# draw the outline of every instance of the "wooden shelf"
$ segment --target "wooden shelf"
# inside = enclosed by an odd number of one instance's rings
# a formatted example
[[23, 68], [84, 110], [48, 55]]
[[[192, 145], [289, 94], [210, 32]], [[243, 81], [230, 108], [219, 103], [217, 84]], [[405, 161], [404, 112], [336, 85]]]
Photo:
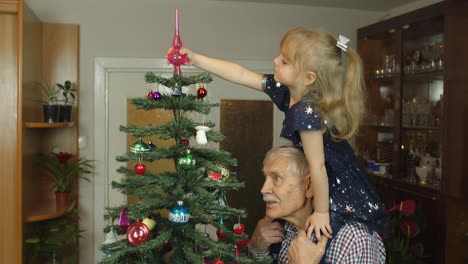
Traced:
[[368, 176], [372, 182], [381, 181], [379, 182], [384, 182], [390, 185], [394, 188], [399, 190], [403, 190], [409, 193], [416, 193], [420, 194], [422, 193], [428, 195], [430, 194], [432, 200], [438, 199], [440, 192], [440, 187], [435, 185], [427, 184], [422, 184], [414, 182], [409, 182], [404, 178], [398, 178], [394, 179], [394, 178], [385, 177], [371, 173], [368, 173]]
[[57, 218], [63, 216], [72, 210], [75, 205], [75, 200], [62, 207], [57, 207], [56, 201], [57, 200], [53, 199], [45, 201], [39, 202], [37, 203], [38, 207], [34, 208], [32, 211], [27, 213], [24, 219], [24, 222], [33, 222], [47, 220]]
[[74, 127], [75, 123], [73, 122], [56, 122], [52, 123], [42, 122], [27, 122], [23, 125], [27, 128], [61, 128]]

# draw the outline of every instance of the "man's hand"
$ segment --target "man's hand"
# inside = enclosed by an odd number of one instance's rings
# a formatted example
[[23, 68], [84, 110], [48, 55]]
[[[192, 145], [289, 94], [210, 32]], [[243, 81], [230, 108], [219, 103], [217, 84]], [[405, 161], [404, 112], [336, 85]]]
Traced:
[[314, 264], [319, 263], [325, 251], [326, 246], [328, 239], [324, 237], [316, 244], [310, 241], [306, 235], [305, 231], [299, 230], [297, 235], [295, 239], [291, 243], [288, 249], [288, 260], [290, 264]]
[[320, 242], [321, 240], [321, 232], [326, 238], [331, 239], [331, 234], [333, 233], [330, 224], [330, 219], [329, 214], [328, 212], [324, 213], [318, 212], [315, 211], [313, 214], [308, 217], [306, 224], [307, 233], [307, 237], [311, 238], [310, 237], [314, 231], [315, 233], [316, 237]]
[[266, 216], [258, 222], [254, 232], [250, 240], [249, 247], [251, 251], [258, 252], [265, 251], [272, 244], [277, 243], [282, 241], [284, 237], [284, 230], [282, 226], [277, 222], [272, 222], [273, 219]]

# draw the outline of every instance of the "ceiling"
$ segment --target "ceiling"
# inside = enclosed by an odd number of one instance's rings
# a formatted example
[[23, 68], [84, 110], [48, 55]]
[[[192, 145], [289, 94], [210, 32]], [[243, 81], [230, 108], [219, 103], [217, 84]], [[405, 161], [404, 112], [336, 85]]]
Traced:
[[214, 1], [237, 2], [266, 3], [275, 4], [301, 5], [314, 6], [324, 7], [353, 9], [373, 11], [387, 11], [401, 6], [412, 2], [416, 2], [420, 0], [216, 0]]

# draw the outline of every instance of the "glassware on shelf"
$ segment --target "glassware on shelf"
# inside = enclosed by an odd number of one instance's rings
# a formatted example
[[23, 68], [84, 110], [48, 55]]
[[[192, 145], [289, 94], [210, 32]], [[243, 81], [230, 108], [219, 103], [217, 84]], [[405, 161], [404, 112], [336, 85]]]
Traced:
[[375, 69], [375, 73], [374, 73], [376, 78], [386, 78], [393, 77], [394, 75], [399, 73], [400, 68], [396, 60], [395, 54], [386, 54], [382, 56], [382, 64], [376, 67]]
[[436, 43], [433, 48], [433, 53], [435, 65], [435, 70], [443, 70], [444, 68], [444, 58], [443, 60], [444, 52], [444, 45], [441, 41], [440, 43]]

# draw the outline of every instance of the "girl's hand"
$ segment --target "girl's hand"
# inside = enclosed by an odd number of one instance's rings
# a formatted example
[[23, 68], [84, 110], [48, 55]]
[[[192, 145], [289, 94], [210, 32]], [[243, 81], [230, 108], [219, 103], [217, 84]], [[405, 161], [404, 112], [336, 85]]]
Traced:
[[[184, 47], [182, 47], [179, 52], [182, 55], [186, 54], [188, 59], [187, 62], [183, 65], [193, 65], [193, 58], [195, 53], [191, 50]], [[173, 48], [172, 47], [167, 50], [165, 57], [167, 60], [168, 55], [172, 52]]]
[[327, 211], [326, 213], [318, 212], [314, 211], [314, 213], [308, 217], [306, 224], [307, 233], [307, 237], [311, 238], [312, 232], [315, 232], [316, 237], [320, 243], [322, 238], [321, 235], [322, 233], [326, 238], [330, 239], [332, 238], [331, 234], [333, 233], [331, 228], [330, 223], [329, 213]]

